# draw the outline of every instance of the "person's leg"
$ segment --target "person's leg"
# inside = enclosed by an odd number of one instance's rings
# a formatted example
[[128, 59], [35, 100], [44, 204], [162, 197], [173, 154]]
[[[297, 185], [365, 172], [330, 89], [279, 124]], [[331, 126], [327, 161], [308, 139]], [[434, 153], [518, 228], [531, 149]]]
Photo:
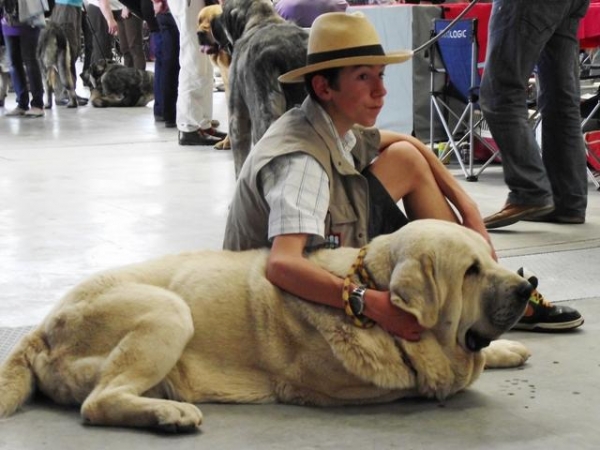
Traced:
[[82, 69], [82, 73], [89, 69], [92, 60], [93, 44], [94, 36], [89, 21], [89, 16], [87, 10], [83, 12], [81, 24], [83, 33], [84, 57]]
[[21, 52], [21, 41], [20, 36], [5, 36], [5, 43], [10, 63], [10, 73], [11, 79], [16, 96], [17, 104], [18, 108], [24, 111], [29, 109], [29, 96], [27, 86], [27, 82]]
[[526, 102], [528, 80], [532, 73], [541, 51], [554, 32], [556, 21], [564, 15], [567, 2], [560, 0], [494, 0], [493, 9], [489, 27], [489, 35], [486, 64], [481, 87], [481, 107], [494, 139], [501, 151], [505, 182], [510, 190], [507, 202], [513, 205], [538, 206], [553, 204], [551, 186], [541, 159], [540, 150], [528, 121], [528, 113]]
[[540, 85], [539, 105], [542, 115], [542, 139], [543, 159], [552, 188], [556, 210], [553, 215], [557, 217], [568, 217], [584, 219], [587, 205], [587, 179], [585, 150], [581, 128], [580, 103], [580, 86], [578, 64], [579, 43], [576, 37], [580, 19], [584, 14], [589, 0], [580, 0], [572, 3], [581, 5], [568, 17], [563, 21], [544, 49], [538, 64]]
[[43, 98], [44, 92], [41, 69], [37, 55], [37, 45], [41, 29], [37, 27], [30, 27], [27, 32], [21, 35], [21, 53], [23, 62], [25, 66], [29, 88], [31, 95], [31, 106], [37, 108], [44, 109], [44, 102]]
[[129, 47], [130, 56], [132, 60], [132, 67], [141, 70], [145, 70], [146, 66], [146, 59], [143, 48], [143, 21], [135, 15], [131, 14], [128, 18], [122, 21], [125, 23], [125, 30]]
[[87, 12], [89, 20], [89, 24], [92, 30], [92, 49], [91, 64], [101, 59], [112, 59], [112, 38], [109, 33], [106, 21], [99, 8], [91, 4], [87, 4]]
[[163, 41], [161, 31], [150, 32], [150, 43], [154, 50], [154, 78], [153, 82], [154, 100], [153, 112], [156, 121], [164, 121], [163, 105], [164, 101], [161, 86], [164, 68], [163, 67]]
[[119, 49], [122, 56], [122, 64], [127, 67], [133, 67], [133, 59], [131, 51], [128, 32], [127, 27], [127, 23], [128, 19], [121, 19], [117, 21], [118, 31], [118, 37]]
[[180, 131], [185, 132], [194, 132], [201, 128], [209, 128], [212, 115], [212, 104], [213, 86], [212, 65], [208, 57], [201, 53], [196, 31], [197, 25], [197, 17], [200, 10], [204, 5], [204, 1], [195, 1], [190, 4], [185, 0], [173, 0], [169, 2], [169, 7], [180, 33], [180, 58], [179, 87], [177, 102], [177, 124]]
[[160, 25], [163, 42], [163, 48], [162, 65], [163, 67], [161, 83], [161, 89], [163, 97], [163, 116], [166, 123], [171, 124], [175, 123], [177, 116], [178, 80], [180, 68], [179, 63], [179, 54], [180, 50], [179, 41], [179, 32], [173, 16], [169, 13], [157, 15]]
[[407, 142], [398, 142], [391, 145], [383, 151], [370, 167], [370, 171], [386, 189], [395, 202], [402, 201], [406, 214], [410, 220], [433, 218], [457, 222], [457, 218], [451, 207], [440, 190], [428, 163], [418, 150], [411, 144]]

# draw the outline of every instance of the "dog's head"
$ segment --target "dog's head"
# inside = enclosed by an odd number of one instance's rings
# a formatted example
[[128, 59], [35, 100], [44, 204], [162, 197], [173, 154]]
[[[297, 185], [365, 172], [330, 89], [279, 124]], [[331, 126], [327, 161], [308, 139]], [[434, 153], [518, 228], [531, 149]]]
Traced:
[[232, 46], [228, 39], [223, 25], [221, 20], [222, 12], [222, 7], [219, 5], [210, 5], [202, 8], [199, 13], [198, 18], [198, 23], [197, 34], [201, 50], [205, 53], [210, 55], [218, 53], [220, 51], [225, 51], [231, 55]]
[[[442, 346], [458, 346], [468, 353], [478, 352], [511, 328], [523, 314], [534, 286], [514, 272], [503, 267], [492, 258], [490, 247], [480, 235], [462, 226], [437, 220], [420, 220], [412, 222], [393, 234], [374, 239], [365, 261], [378, 286], [390, 290], [392, 302], [398, 307], [414, 315], [422, 326], [430, 331]], [[386, 266], [392, 269], [378, 269]]]
[[222, 23], [228, 39], [232, 46], [241, 37], [243, 33], [255, 27], [261, 26], [267, 23], [278, 22], [285, 22], [274, 9], [273, 4], [271, 0], [226, 0], [223, 5], [223, 12], [221, 18]]
[[89, 65], [91, 66], [80, 75], [84, 85], [85, 86], [91, 89], [96, 89], [100, 88], [101, 84], [101, 77], [105, 74], [109, 67], [109, 66], [117, 64], [116, 62], [112, 60], [101, 59]]

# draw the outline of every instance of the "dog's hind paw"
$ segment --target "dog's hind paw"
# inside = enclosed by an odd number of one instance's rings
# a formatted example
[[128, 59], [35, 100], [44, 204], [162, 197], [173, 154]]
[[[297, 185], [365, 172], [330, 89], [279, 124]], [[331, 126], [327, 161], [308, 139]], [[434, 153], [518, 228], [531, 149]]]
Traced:
[[203, 417], [201, 411], [195, 405], [188, 403], [168, 401], [168, 405], [164, 403], [156, 408], [157, 426], [160, 430], [171, 433], [193, 432], [200, 428]]
[[516, 341], [502, 339], [500, 340], [492, 341], [489, 347], [484, 348], [482, 351], [485, 357], [485, 368], [508, 368], [522, 366], [527, 360], [531, 354], [525, 345]]

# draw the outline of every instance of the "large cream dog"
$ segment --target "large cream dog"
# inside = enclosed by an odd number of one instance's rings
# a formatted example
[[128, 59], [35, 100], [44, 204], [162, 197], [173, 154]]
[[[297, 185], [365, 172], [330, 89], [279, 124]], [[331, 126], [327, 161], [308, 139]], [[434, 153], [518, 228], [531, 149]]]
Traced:
[[[399, 341], [377, 326], [367, 329], [355, 327], [343, 311], [315, 305], [280, 291], [265, 279], [266, 250], [241, 252], [211, 251], [184, 253], [101, 273], [72, 289], [34, 332], [22, 339], [0, 369], [0, 417], [14, 413], [36, 387], [58, 404], [82, 404], [81, 413], [88, 424], [161, 428], [173, 431], [196, 430], [203, 418], [194, 402], [290, 403], [320, 405], [360, 404], [392, 401], [406, 396], [446, 397], [469, 386], [480, 375], [485, 363], [498, 368], [522, 365], [530, 354], [520, 343], [502, 340], [489, 343], [510, 328], [523, 312], [533, 287], [518, 275], [500, 266], [490, 257], [490, 249], [480, 236], [462, 226], [431, 220], [413, 222], [395, 233], [377, 238], [367, 248], [363, 267], [379, 289], [389, 289], [395, 306], [413, 313], [426, 329], [419, 342]], [[344, 248], [314, 252], [310, 257], [316, 263], [341, 277], [346, 277], [360, 250]]]

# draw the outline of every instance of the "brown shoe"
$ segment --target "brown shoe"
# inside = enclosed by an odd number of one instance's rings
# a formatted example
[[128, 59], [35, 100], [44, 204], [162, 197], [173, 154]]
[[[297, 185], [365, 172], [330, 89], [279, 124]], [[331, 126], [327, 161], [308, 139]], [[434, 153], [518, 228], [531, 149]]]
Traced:
[[537, 217], [550, 213], [554, 210], [554, 205], [515, 205], [508, 203], [506, 203], [502, 210], [499, 212], [484, 218], [484, 223], [487, 229], [493, 229], [507, 226], [515, 223], [521, 220], [531, 219]]
[[217, 143], [223, 139], [214, 136], [201, 130], [195, 130], [197, 131], [187, 132], [179, 131], [179, 145], [208, 145], [213, 146]]

